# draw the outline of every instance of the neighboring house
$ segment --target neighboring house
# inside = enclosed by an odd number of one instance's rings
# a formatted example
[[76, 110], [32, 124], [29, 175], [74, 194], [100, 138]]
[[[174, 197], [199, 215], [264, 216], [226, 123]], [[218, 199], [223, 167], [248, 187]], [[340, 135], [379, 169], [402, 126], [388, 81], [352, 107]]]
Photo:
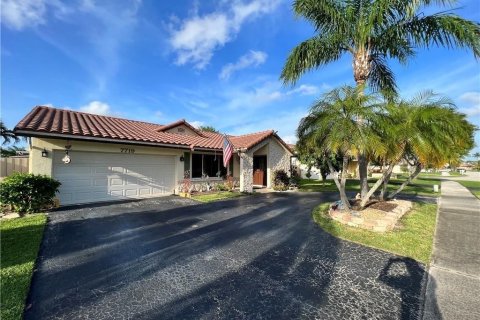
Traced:
[[53, 177], [61, 182], [59, 198], [61, 204], [73, 204], [131, 198], [143, 198], [172, 194], [178, 191], [185, 174], [195, 183], [222, 181], [222, 176], [231, 175], [239, 181], [240, 191], [252, 192], [254, 186], [270, 187], [274, 170], [282, 169], [289, 173], [291, 152], [285, 142], [272, 130], [237, 136], [227, 136], [234, 147], [234, 154], [228, 168], [224, 168], [222, 159], [223, 135], [218, 133], [200, 131], [184, 120], [164, 125], [91, 114], [42, 106], [37, 106], [19, 122], [15, 128], [15, 134], [31, 137], [30, 144], [29, 172], [37, 174], [45, 174]]

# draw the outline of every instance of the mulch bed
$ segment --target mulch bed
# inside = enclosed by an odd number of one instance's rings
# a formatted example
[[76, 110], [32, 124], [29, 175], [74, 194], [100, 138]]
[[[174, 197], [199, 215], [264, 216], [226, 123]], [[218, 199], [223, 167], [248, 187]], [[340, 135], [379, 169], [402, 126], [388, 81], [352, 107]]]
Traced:
[[335, 220], [353, 227], [361, 228], [378, 232], [383, 232], [393, 230], [398, 220], [412, 207], [412, 203], [410, 201], [400, 200], [380, 201], [375, 199], [368, 202], [364, 209], [360, 211], [360, 200], [356, 199], [350, 201], [352, 208], [351, 212], [347, 212], [332, 206], [329, 211], [330, 216]]
[[[391, 203], [391, 202], [375, 200], [370, 200], [365, 206], [364, 210], [368, 209], [366, 208], [381, 210], [386, 212], [390, 212], [391, 211], [398, 206], [396, 205], [398, 204]], [[362, 210], [360, 206], [361, 201], [359, 200], [351, 200], [350, 203], [353, 211], [362, 211]]]

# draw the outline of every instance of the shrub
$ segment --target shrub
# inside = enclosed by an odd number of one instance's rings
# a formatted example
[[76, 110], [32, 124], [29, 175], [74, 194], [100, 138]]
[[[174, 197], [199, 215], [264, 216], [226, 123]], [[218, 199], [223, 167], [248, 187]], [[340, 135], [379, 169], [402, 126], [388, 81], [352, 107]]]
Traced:
[[293, 186], [297, 187], [299, 185], [301, 178], [297, 170], [292, 170], [292, 171], [290, 179], [290, 185]]
[[276, 170], [275, 172], [274, 170], [273, 185], [273, 189], [277, 191], [284, 191], [288, 189], [289, 184], [289, 180], [290, 180], [287, 174], [284, 170]]
[[235, 181], [232, 175], [229, 175], [226, 180], [226, 181], [225, 185], [228, 191], [233, 191], [235, 187]]
[[223, 183], [220, 183], [216, 185], [217, 191], [228, 191], [229, 189], [227, 185]]
[[40, 175], [21, 173], [14, 173], [14, 174], [4, 179], [0, 185], [0, 203], [4, 204], [11, 205], [13, 210], [20, 213], [30, 213], [37, 212], [53, 204], [53, 200], [58, 189], [61, 183], [54, 179], [44, 175]]

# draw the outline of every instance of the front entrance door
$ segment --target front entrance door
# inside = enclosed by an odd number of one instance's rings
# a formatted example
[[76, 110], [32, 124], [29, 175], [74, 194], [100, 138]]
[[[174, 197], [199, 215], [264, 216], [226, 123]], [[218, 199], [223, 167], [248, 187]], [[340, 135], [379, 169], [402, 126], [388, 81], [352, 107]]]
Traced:
[[253, 184], [256, 185], [266, 186], [267, 184], [267, 158], [264, 154], [263, 156], [254, 156], [253, 159]]

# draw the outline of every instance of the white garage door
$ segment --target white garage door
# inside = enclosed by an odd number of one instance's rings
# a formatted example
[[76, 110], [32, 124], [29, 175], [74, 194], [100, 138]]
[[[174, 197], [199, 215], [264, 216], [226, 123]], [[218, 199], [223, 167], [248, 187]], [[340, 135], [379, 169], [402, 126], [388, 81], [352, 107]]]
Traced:
[[61, 159], [65, 156], [65, 152], [54, 152], [53, 159], [53, 176], [62, 183], [59, 195], [61, 205], [106, 201], [134, 198], [144, 198], [172, 194], [175, 186], [175, 161], [173, 156], [144, 155], [83, 152], [70, 151], [71, 163], [64, 164]]

